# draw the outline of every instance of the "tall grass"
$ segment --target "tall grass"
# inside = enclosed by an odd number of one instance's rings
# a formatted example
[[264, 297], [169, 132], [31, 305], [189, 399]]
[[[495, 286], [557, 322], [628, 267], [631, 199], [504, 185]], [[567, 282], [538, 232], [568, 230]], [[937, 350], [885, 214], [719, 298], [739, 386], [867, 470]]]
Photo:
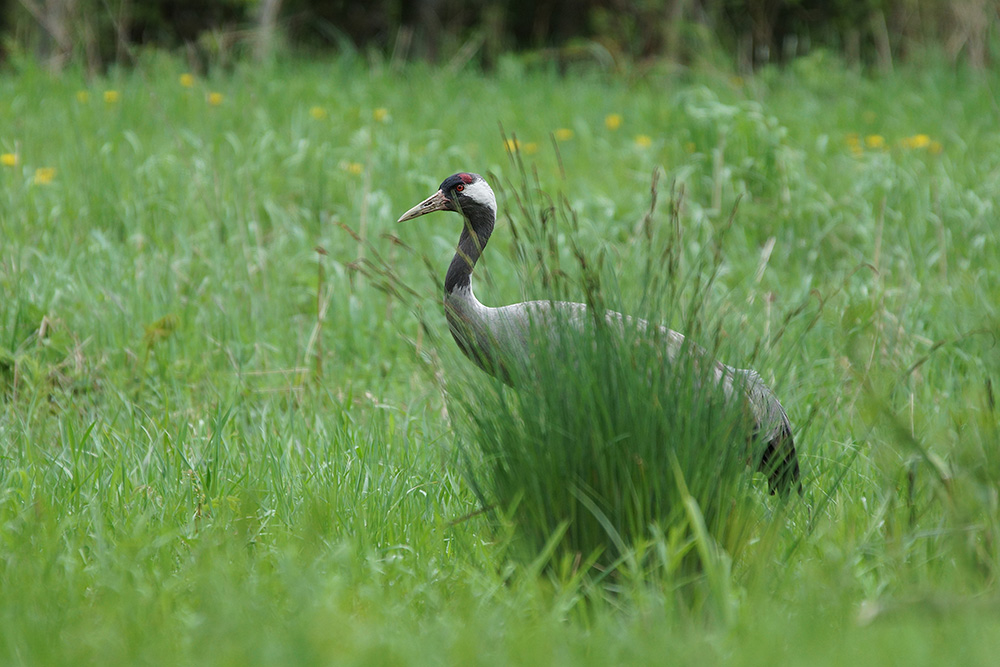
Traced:
[[[119, 662], [282, 663], [419, 661], [509, 663], [716, 662], [991, 661], [996, 654], [997, 506], [997, 247], [998, 155], [992, 73], [972, 74], [933, 64], [871, 81], [822, 56], [745, 81], [706, 71], [622, 81], [589, 74], [567, 80], [506, 59], [494, 77], [415, 66], [399, 73], [349, 60], [215, 71], [184, 86], [179, 60], [147, 52], [136, 70], [88, 80], [73, 71], [57, 77], [28, 66], [0, 75], [0, 154], [0, 225], [0, 655], [5, 663]], [[756, 367], [789, 409], [807, 476], [802, 501], [783, 508], [739, 460], [713, 480], [683, 467], [639, 486], [636, 458], [612, 457], [601, 495], [584, 475], [552, 493], [568, 510], [537, 515], [537, 537], [520, 541], [515, 523], [540, 504], [504, 498], [482, 456], [480, 497], [464, 475], [463, 451], [482, 451], [454, 396], [463, 391], [492, 408], [477, 414], [532, 465], [560, 453], [650, 447], [671, 422], [603, 379], [639, 384], [631, 368], [598, 356], [569, 397], [585, 407], [616, 403], [639, 424], [601, 424], [601, 411], [561, 412], [556, 392], [536, 415], [526, 394], [493, 385], [452, 345], [440, 307], [439, 283], [458, 234], [457, 221], [443, 215], [396, 227], [397, 216], [460, 168], [495, 174], [502, 222], [476, 272], [477, 296], [488, 305], [552, 298], [591, 303], [672, 326], [731, 365]], [[539, 551], [563, 518], [582, 521], [576, 547]], [[653, 369], [662, 400], [692, 390], [692, 380], [656, 377], [649, 349], [628, 357]], [[506, 154], [496, 121], [520, 141], [530, 192]], [[712, 482], [735, 491], [735, 512], [702, 497]], [[651, 438], [563, 437], [578, 426], [621, 435], [640, 429]], [[664, 195], [649, 220], [651, 172], [661, 168]], [[538, 433], [566, 446], [529, 448]], [[678, 430], [722, 430], [697, 418]], [[484, 498], [512, 523], [480, 513]], [[646, 466], [666, 450], [636, 450]], [[678, 506], [682, 477], [693, 501]], [[681, 558], [698, 550], [699, 571]], [[596, 572], [624, 557], [611, 577]], [[649, 492], [615, 497], [614, 488]]]

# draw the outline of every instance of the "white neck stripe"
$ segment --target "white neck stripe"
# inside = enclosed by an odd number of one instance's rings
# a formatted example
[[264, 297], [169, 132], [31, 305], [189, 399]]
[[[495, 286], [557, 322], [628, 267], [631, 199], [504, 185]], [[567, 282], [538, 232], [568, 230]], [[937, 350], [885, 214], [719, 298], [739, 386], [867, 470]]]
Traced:
[[497, 209], [496, 199], [494, 193], [485, 180], [480, 179], [466, 185], [463, 194], [481, 206], [487, 207], [495, 213]]

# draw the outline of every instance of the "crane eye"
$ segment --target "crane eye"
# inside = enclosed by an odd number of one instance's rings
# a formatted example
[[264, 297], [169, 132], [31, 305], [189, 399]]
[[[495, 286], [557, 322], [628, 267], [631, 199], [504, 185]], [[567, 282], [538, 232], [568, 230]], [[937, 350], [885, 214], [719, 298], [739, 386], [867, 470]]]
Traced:
[[458, 184], [455, 188], [456, 191], [458, 192], [462, 192], [465, 188], [464, 184]]

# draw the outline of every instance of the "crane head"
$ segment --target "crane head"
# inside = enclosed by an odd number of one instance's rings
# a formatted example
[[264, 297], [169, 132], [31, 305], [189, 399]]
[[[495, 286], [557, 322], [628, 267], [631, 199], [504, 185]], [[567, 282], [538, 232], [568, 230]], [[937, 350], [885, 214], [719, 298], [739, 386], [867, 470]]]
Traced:
[[496, 201], [494, 193], [483, 177], [477, 174], [462, 172], [448, 177], [440, 186], [438, 191], [420, 203], [410, 209], [399, 218], [398, 222], [403, 222], [436, 211], [442, 210], [460, 212], [473, 210], [475, 207], [488, 208], [495, 217], [496, 209]]

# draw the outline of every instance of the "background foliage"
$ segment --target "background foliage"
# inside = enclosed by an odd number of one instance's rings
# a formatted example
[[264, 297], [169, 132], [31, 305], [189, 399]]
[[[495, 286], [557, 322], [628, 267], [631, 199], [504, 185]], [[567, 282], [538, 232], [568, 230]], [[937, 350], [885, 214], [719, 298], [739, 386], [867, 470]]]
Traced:
[[57, 67], [76, 59], [95, 71], [113, 63], [133, 63], [141, 47], [184, 48], [190, 60], [203, 64], [250, 54], [259, 59], [270, 57], [281, 44], [306, 51], [356, 51], [398, 61], [415, 57], [454, 63], [474, 60], [490, 69], [505, 51], [526, 52], [564, 67], [581, 62], [612, 67], [635, 61], [667, 57], [676, 63], [690, 63], [720, 49], [734, 57], [744, 71], [766, 63], [782, 62], [821, 48], [837, 52], [850, 64], [869, 63], [884, 69], [931, 48], [943, 51], [951, 61], [963, 60], [975, 67], [985, 67], [996, 54], [989, 41], [996, 36], [999, 4], [994, 0], [848, 0], [832, 2], [817, 0], [529, 0], [373, 0], [369, 2], [300, 0], [10, 0], [0, 10], [6, 55], [29, 51]]

